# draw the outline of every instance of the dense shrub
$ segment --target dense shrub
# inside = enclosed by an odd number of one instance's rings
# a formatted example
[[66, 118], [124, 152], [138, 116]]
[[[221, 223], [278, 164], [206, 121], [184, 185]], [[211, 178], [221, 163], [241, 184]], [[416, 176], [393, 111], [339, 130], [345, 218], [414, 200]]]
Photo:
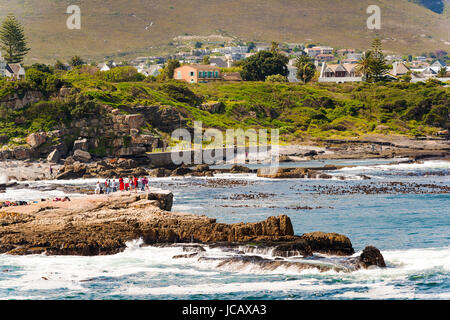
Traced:
[[102, 72], [99, 73], [101, 78], [107, 81], [114, 82], [132, 82], [143, 81], [146, 77], [142, 74], [138, 73], [138, 71], [133, 67], [128, 66], [124, 67], [120, 67], [114, 68], [108, 71]]

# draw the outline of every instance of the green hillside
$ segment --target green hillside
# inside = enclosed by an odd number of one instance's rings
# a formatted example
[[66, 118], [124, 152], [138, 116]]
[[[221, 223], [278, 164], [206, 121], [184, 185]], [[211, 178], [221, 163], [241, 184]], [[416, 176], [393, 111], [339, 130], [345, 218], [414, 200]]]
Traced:
[[[250, 41], [268, 41], [314, 43], [326, 44], [336, 47], [352, 47], [366, 49], [377, 33], [384, 41], [383, 46], [388, 50], [399, 53], [419, 53], [448, 48], [448, 36], [449, 14], [447, 9], [439, 14], [414, 1], [406, 0], [362, 0], [358, 1], [348, 0], [333, 1], [325, 0], [172, 0], [155, 0], [151, 1], [135, 0], [122, 1], [116, 0], [92, 0], [88, 1], [60, 0], [0, 0], [0, 19], [11, 12], [15, 14], [25, 26], [32, 50], [28, 56], [27, 62], [39, 61], [52, 62], [58, 59], [65, 60], [69, 57], [78, 54], [84, 57], [100, 60], [109, 55], [128, 57], [172, 51], [177, 49], [168, 43], [176, 43], [175, 37], [188, 35], [199, 36], [220, 35]], [[380, 6], [382, 15], [382, 29], [378, 31], [368, 30], [366, 26], [367, 15], [366, 10], [369, 4], [376, 4]], [[71, 4], [79, 4], [82, 14], [81, 30], [67, 30], [66, 25], [67, 16], [66, 9]]]
[[[29, 77], [28, 81], [14, 82], [0, 81], [0, 134], [4, 144], [13, 143], [15, 138], [22, 138], [33, 132], [54, 130], [59, 125], [99, 115], [99, 106], [106, 105], [119, 109], [121, 113], [139, 113], [143, 105], [162, 111], [161, 119], [145, 125], [142, 130], [149, 130], [167, 139], [172, 129], [167, 130], [167, 125], [176, 127], [183, 122], [190, 126], [194, 120], [203, 122], [204, 126], [222, 129], [233, 128], [279, 128], [283, 139], [304, 141], [310, 139], [356, 137], [369, 133], [402, 134], [412, 136], [420, 135], [427, 136], [449, 127], [450, 89], [436, 82], [410, 84], [406, 83], [389, 83], [371, 84], [365, 83], [340, 85], [318, 84], [268, 83], [262, 82], [187, 84], [173, 81], [160, 83], [148, 81], [118, 82], [105, 81], [102, 75], [89, 75], [77, 69], [67, 73], [45, 74], [35, 71], [36, 77]], [[42, 101], [15, 110], [7, 107], [2, 101], [9, 101], [14, 93], [23, 98], [28, 91], [42, 91]], [[220, 107], [212, 111], [199, 106], [219, 103]], [[61, 97], [60, 87], [72, 88]]]

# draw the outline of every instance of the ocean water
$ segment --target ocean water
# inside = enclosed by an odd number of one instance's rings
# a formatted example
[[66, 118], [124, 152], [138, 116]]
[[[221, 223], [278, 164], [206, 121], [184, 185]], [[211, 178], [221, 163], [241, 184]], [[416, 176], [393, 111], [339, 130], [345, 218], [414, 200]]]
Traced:
[[[126, 251], [112, 256], [86, 257], [71, 256], [53, 257], [43, 255], [21, 256], [0, 255], [0, 299], [322, 299], [450, 299], [450, 161], [428, 161], [412, 164], [375, 160], [298, 163], [297, 166], [319, 166], [332, 163], [357, 166], [328, 172], [335, 177], [331, 180], [308, 179], [279, 180], [258, 178], [255, 174], [219, 175], [213, 178], [160, 178], [151, 180], [152, 187], [173, 190], [175, 198], [174, 210], [207, 215], [227, 223], [259, 221], [273, 215], [285, 214], [290, 217], [296, 234], [318, 231], [343, 233], [350, 238], [358, 255], [367, 244], [380, 248], [388, 267], [351, 272], [320, 272], [316, 269], [302, 270], [293, 267], [265, 268], [257, 264], [238, 262], [220, 265], [222, 259], [238, 256], [235, 251], [207, 247], [199, 255], [208, 259], [191, 258], [173, 259], [175, 255], [186, 254], [182, 246], [156, 247], [141, 247], [142, 241], [138, 239], [129, 243]], [[30, 200], [64, 195], [61, 185], [95, 186], [96, 179], [90, 180], [31, 182], [26, 186], [0, 194], [0, 199], [17, 200]], [[316, 255], [328, 263], [338, 263], [338, 257]], [[250, 254], [273, 259], [269, 251]], [[290, 257], [287, 261], [307, 261], [299, 257]]]

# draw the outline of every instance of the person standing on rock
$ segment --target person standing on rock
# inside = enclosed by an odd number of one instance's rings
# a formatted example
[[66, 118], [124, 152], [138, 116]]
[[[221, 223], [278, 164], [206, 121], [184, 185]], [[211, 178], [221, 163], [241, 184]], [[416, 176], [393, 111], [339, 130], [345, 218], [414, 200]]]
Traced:
[[142, 192], [145, 191], [145, 182], [144, 184], [145, 180], [145, 177], [140, 177], [139, 181], [140, 189]]
[[119, 179], [119, 187], [120, 191], [124, 191], [124, 180], [121, 176]]
[[115, 177], [112, 182], [112, 191], [113, 193], [117, 192], [117, 185]]
[[100, 194], [101, 192], [101, 187], [100, 182], [97, 182], [95, 192], [95, 194]]
[[53, 169], [51, 165], [50, 165], [49, 169], [50, 173], [50, 177], [53, 178]]
[[138, 177], [134, 177], [133, 182], [135, 193], [137, 193], [138, 189], [139, 180]]
[[148, 177], [145, 177], [145, 181], [144, 179], [145, 185], [145, 189], [148, 191], [150, 191], [149, 181]]
[[128, 191], [130, 190], [130, 180], [127, 176], [125, 179], [125, 190]]

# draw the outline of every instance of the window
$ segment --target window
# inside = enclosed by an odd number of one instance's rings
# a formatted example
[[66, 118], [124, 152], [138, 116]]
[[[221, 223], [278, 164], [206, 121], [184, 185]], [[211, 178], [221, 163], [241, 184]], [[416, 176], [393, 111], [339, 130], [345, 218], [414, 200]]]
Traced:
[[177, 74], [177, 79], [181, 79], [182, 78], [181, 71], [178, 71]]
[[190, 72], [190, 76], [193, 77], [194, 76], [194, 72]]
[[211, 72], [208, 72], [208, 78], [211, 78]]

